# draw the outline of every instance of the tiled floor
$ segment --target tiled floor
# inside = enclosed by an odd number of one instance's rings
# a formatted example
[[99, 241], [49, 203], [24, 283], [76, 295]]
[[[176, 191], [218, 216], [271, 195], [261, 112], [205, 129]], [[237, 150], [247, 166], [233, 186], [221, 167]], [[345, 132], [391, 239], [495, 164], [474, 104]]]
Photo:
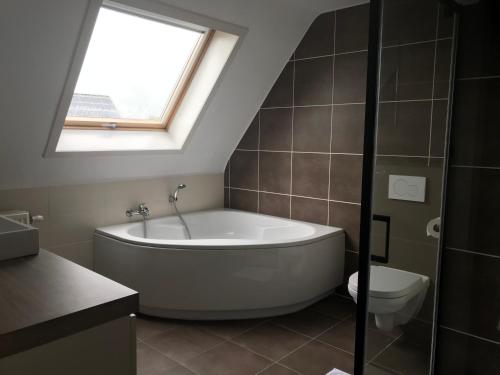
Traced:
[[[335, 296], [331, 296], [306, 309], [294, 314], [268, 319], [232, 321], [193, 322], [139, 317], [137, 323], [137, 353], [138, 375], [287, 375], [298, 374], [307, 375], [324, 374], [335, 367], [352, 374], [353, 364], [355, 321], [355, 304], [346, 298]], [[371, 362], [369, 374], [417, 374], [417, 372], [405, 372], [404, 363], [416, 364], [420, 356], [407, 352], [411, 346], [400, 331], [388, 334], [371, 327], [369, 331], [369, 343], [368, 358]]]

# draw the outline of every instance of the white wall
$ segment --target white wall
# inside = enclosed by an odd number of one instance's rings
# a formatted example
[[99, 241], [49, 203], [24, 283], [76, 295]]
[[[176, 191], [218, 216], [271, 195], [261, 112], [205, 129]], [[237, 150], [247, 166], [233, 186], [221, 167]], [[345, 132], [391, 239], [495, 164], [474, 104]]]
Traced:
[[202, 118], [200, 124], [183, 154], [161, 154], [122, 156], [91, 156], [42, 158], [49, 133], [87, 4], [87, 0], [1, 0], [0, 20], [0, 189], [86, 183], [110, 180], [172, 175], [221, 173], [229, 156], [281, 70], [315, 16], [325, 11], [353, 5], [366, 1], [355, 0], [162, 0], [166, 3], [237, 25], [247, 27], [249, 31]]

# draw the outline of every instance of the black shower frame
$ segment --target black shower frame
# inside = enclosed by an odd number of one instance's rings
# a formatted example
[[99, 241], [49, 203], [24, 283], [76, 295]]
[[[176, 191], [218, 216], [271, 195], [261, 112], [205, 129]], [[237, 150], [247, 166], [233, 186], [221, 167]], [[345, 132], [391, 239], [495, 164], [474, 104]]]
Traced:
[[378, 71], [380, 55], [379, 45], [381, 26], [381, 0], [372, 0], [370, 4], [367, 78], [366, 93], [364, 139], [363, 152], [361, 205], [360, 216], [360, 229], [358, 287], [356, 318], [355, 351], [354, 366], [354, 375], [363, 375], [366, 344], [365, 337], [367, 328], [368, 308], [368, 297], [371, 253], [370, 248], [370, 240], [372, 216], [372, 190], [374, 170], [376, 134], [376, 125], [378, 101], [378, 87], [379, 75]]

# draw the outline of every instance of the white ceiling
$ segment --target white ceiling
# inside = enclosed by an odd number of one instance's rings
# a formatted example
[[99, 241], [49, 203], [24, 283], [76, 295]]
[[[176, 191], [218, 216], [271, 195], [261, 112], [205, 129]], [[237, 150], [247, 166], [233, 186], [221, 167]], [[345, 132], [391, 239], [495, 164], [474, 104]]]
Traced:
[[184, 174], [221, 173], [229, 157], [278, 75], [310, 24], [316, 16], [326, 11], [363, 3], [367, 0], [161, 0], [165, 3], [220, 20], [248, 28], [248, 32], [202, 117], [198, 127], [184, 152], [180, 154], [161, 154], [117, 156], [83, 156], [43, 158], [43, 153], [66, 76], [88, 0], [2, 0], [0, 22], [0, 189], [85, 183], [101, 181]]

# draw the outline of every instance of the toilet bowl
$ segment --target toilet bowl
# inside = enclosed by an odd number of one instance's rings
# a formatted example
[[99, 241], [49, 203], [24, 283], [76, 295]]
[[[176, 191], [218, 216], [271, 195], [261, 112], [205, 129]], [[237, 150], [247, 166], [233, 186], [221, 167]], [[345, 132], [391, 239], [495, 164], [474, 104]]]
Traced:
[[[386, 331], [392, 330], [395, 326], [405, 324], [419, 312], [425, 298], [429, 284], [429, 277], [414, 273], [382, 266], [370, 266], [370, 285], [368, 311], [375, 315], [376, 326], [380, 329]], [[350, 276], [348, 286], [348, 291], [353, 298], [357, 303], [358, 285], [358, 271]]]

